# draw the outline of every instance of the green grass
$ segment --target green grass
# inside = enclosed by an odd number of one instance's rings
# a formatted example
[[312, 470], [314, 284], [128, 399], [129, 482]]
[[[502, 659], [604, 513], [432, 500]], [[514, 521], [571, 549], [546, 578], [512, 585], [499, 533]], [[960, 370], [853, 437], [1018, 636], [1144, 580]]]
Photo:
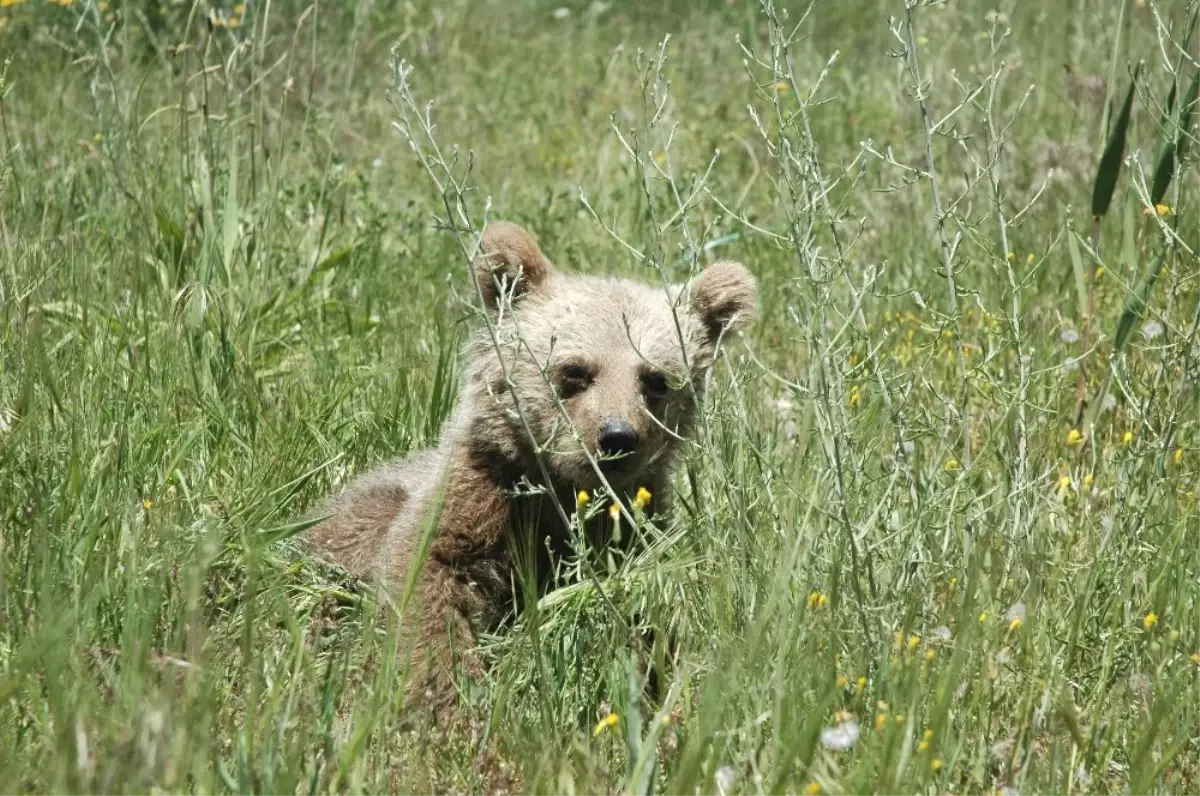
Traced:
[[[503, 216], [529, 226], [554, 261], [580, 271], [678, 279], [713, 256], [740, 258], [761, 279], [761, 320], [718, 366], [698, 436], [676, 481], [676, 511], [662, 538], [642, 557], [605, 577], [606, 603], [586, 579], [549, 595], [508, 632], [481, 640], [492, 671], [472, 695], [520, 788], [539, 791], [796, 792], [1197, 792], [1200, 788], [1200, 471], [1199, 191], [1194, 140], [1181, 160], [1161, 217], [1144, 212], [1173, 72], [1184, 95], [1200, 35], [1184, 44], [1188, 4], [1081, 0], [1067, 4], [958, 2], [913, 10], [910, 31], [902, 3], [815, 3], [783, 60], [779, 46], [808, 6], [791, 3], [787, 21], [752, 4], [667, 2], [557, 3], [249, 3], [236, 28], [207, 25], [204, 6], [30, 2], [0, 9], [0, 51], [7, 59], [0, 135], [0, 791], [376, 791], [484, 788], [479, 737], [430, 746], [408, 731], [391, 626], [368, 589], [303, 555], [286, 526], [355, 473], [433, 441], [453, 401], [470, 283], [440, 195], [394, 124], [433, 99], [434, 139], [464, 185], [471, 220]], [[1144, 60], [1121, 174], [1097, 243], [1090, 215], [1092, 183], [1105, 141], [1105, 98], [1075, 89], [1079, 75], [1107, 75], [1118, 108], [1136, 60]], [[644, 703], [623, 628], [634, 615], [676, 634], [680, 660], [665, 673], [662, 704]], [[1158, 252], [1164, 265], [1123, 348], [1112, 357], [1118, 320]], [[1111, 370], [1110, 400], [1074, 445], [1080, 396], [1094, 396]], [[827, 749], [820, 734], [847, 718], [861, 726], [851, 750]], [[391, 47], [414, 67], [410, 95], [394, 95]], [[914, 46], [924, 91], [918, 98], [902, 41]], [[924, 125], [944, 119], [976, 88], [983, 89], [930, 137]], [[671, 36], [656, 84], [659, 43]]]

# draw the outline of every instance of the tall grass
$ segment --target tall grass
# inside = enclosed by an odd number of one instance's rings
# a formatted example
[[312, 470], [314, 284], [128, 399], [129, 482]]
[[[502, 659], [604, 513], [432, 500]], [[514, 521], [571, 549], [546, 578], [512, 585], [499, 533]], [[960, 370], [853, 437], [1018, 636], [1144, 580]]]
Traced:
[[[1195, 139], [1196, 2], [1080, 1], [1068, 13], [1026, 4], [627, 4], [174, 4], [29, 1], [0, 8], [0, 254], [0, 791], [332, 791], [515, 788], [540, 791], [793, 792], [1194, 792], [1200, 785], [1200, 515], [1197, 511], [1200, 227]], [[294, 519], [355, 473], [433, 441], [456, 396], [457, 357], [473, 294], [463, 252], [483, 221], [497, 216], [530, 226], [554, 261], [576, 270], [676, 282], [717, 256], [741, 259], [762, 281], [760, 322], [719, 361], [697, 436], [678, 475], [674, 516], [642, 555], [563, 585], [480, 643], [491, 671], [468, 696], [482, 717], [477, 733], [432, 743], [413, 735], [402, 704], [394, 622], [369, 589], [302, 553]], [[1139, 62], [1120, 157], [1103, 157]], [[630, 624], [676, 640], [635, 656], [627, 642]], [[1117, 163], [1108, 204], [1094, 214], [1095, 178]], [[405, 128], [428, 157], [414, 158]]]

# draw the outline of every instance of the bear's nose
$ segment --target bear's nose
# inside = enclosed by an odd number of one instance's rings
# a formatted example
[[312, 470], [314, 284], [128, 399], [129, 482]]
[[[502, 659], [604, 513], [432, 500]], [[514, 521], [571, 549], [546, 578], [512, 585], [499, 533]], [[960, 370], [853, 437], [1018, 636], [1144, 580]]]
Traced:
[[635, 452], [639, 443], [639, 436], [637, 430], [626, 421], [612, 418], [603, 420], [598, 437], [598, 445], [602, 454], [614, 456], [619, 455], [627, 455]]

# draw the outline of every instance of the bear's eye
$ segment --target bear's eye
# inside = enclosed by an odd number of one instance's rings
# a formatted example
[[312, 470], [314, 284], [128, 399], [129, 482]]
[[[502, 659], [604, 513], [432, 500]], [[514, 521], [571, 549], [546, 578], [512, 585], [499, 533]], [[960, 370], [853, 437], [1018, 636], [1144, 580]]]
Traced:
[[666, 375], [658, 372], [648, 372], [643, 374], [641, 378], [643, 391], [647, 398], [654, 399], [661, 399], [665, 397], [669, 390], [669, 383]]
[[570, 363], [563, 366], [560, 372], [560, 389], [563, 399], [569, 398], [585, 390], [591, 384], [593, 377], [591, 369], [584, 365], [576, 363]]

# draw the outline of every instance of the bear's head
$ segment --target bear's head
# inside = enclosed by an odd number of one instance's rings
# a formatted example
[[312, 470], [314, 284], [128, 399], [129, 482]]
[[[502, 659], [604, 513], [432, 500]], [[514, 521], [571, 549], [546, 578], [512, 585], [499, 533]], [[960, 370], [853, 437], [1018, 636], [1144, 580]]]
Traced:
[[663, 288], [625, 279], [566, 274], [553, 267], [529, 232], [511, 223], [495, 222], [486, 227], [473, 269], [490, 320], [473, 341], [469, 377], [472, 388], [473, 439], [485, 442], [509, 461], [520, 461], [532, 480], [539, 476], [532, 457], [538, 449], [557, 490], [595, 489], [601, 484], [596, 467], [615, 490], [627, 491], [658, 482], [691, 430], [708, 370], [723, 336], [752, 322], [756, 307], [756, 281], [743, 265], [724, 261], [709, 266], [688, 283]]

